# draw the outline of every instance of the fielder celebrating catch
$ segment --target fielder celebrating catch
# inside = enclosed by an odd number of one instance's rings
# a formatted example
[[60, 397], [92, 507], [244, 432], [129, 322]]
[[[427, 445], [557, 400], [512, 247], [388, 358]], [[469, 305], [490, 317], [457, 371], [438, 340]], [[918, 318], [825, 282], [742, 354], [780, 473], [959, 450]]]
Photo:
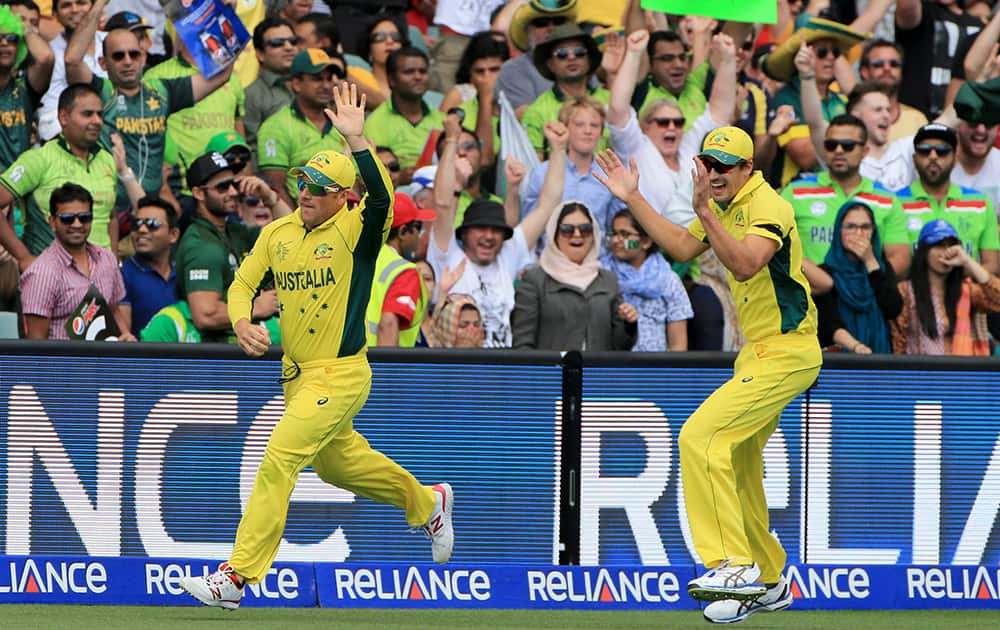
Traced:
[[708, 134], [695, 161], [693, 207], [697, 217], [686, 230], [661, 217], [638, 192], [638, 174], [633, 160], [627, 169], [611, 150], [599, 157], [599, 165], [608, 176], [593, 173], [619, 199], [625, 203], [653, 240], [675, 260], [687, 261], [712, 248], [726, 268], [741, 327], [748, 341], [737, 357], [733, 377], [710, 396], [686, 422], [679, 436], [685, 503], [696, 550], [708, 571], [687, 584], [691, 597], [714, 602], [705, 609], [705, 618], [718, 623], [741, 621], [754, 612], [780, 610], [789, 606], [793, 598], [782, 575], [786, 556], [779, 542], [770, 534], [768, 509], [764, 495], [762, 451], [787, 404], [813, 384], [823, 363], [817, 336], [817, 314], [802, 268], [802, 248], [792, 209], [753, 168], [753, 140], [737, 127], [722, 127]]

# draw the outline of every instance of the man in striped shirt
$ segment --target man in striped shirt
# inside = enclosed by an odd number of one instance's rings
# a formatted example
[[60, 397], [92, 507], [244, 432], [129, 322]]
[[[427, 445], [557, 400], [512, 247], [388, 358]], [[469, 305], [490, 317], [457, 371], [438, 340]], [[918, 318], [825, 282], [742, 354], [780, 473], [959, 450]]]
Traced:
[[[21, 290], [26, 336], [32, 339], [69, 339], [67, 324], [71, 316], [94, 289], [106, 303], [121, 332], [119, 339], [125, 341], [136, 341], [135, 337], [129, 332], [130, 326], [119, 310], [119, 304], [125, 294], [124, 284], [114, 253], [88, 242], [93, 220], [93, 198], [87, 190], [77, 184], [67, 183], [53, 190], [49, 201], [50, 223], [56, 237], [21, 277]], [[84, 331], [74, 331], [79, 335]]]

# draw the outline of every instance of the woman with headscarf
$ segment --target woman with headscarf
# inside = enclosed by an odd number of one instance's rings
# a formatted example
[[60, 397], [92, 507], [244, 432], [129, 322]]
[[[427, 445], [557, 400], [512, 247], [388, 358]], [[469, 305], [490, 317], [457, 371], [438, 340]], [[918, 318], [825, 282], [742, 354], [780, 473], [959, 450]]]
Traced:
[[738, 322], [735, 303], [730, 289], [727, 271], [712, 249], [709, 249], [698, 258], [698, 275], [692, 279], [685, 275], [685, 281], [694, 316], [688, 320], [688, 349], [694, 351], [714, 351], [737, 352], [745, 345], [746, 341]]
[[485, 333], [483, 327], [481, 313], [474, 299], [466, 294], [448, 294], [440, 307], [436, 309], [434, 320], [434, 340], [437, 345], [431, 347], [456, 348], [482, 348], [485, 340]]
[[820, 344], [825, 347], [835, 344], [847, 351], [859, 354], [892, 353], [888, 322], [897, 317], [902, 309], [902, 300], [896, 286], [897, 280], [891, 265], [887, 264], [881, 253], [882, 249], [872, 210], [867, 204], [849, 200], [839, 210], [835, 221], [830, 249], [819, 269], [831, 278], [833, 287], [830, 291], [813, 295], [818, 310]]
[[550, 217], [546, 230], [546, 245], [539, 259], [539, 266], [526, 272], [516, 291], [515, 307], [511, 316], [514, 349], [581, 350], [629, 350], [636, 342], [638, 313], [633, 306], [624, 302], [614, 272], [600, 268], [598, 257], [600, 229], [588, 208], [582, 203], [571, 201], [565, 203]]
[[635, 352], [683, 351], [688, 349], [687, 325], [693, 314], [690, 300], [680, 279], [657, 249], [652, 240], [627, 209], [621, 209], [612, 218], [612, 232], [610, 240], [610, 252], [601, 258], [602, 267], [615, 272], [625, 301], [635, 306], [639, 314], [638, 326], [639, 332], [637, 343], [631, 349]]
[[891, 323], [893, 350], [900, 354], [985, 356], [990, 354], [989, 334], [986, 329], [985, 314], [1000, 311], [1000, 279], [970, 257], [963, 246], [954, 227], [946, 221], [938, 219], [925, 224], [921, 230], [911, 264], [910, 279], [899, 283], [898, 289], [903, 301], [902, 312]]

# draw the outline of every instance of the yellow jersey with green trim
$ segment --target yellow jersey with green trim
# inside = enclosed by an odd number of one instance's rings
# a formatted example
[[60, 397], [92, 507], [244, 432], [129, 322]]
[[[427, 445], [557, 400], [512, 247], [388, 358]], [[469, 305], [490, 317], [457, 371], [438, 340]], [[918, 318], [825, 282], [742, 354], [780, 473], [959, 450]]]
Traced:
[[300, 209], [265, 226], [250, 253], [243, 261], [229, 290], [228, 309], [231, 322], [251, 318], [252, 300], [264, 274], [269, 270], [273, 272], [279, 305], [279, 317], [284, 356], [297, 363], [350, 357], [366, 352], [365, 316], [369, 300], [376, 261], [392, 223], [393, 191], [388, 172], [371, 149], [352, 153], [368, 193], [354, 210], [343, 208], [328, 220], [310, 230], [303, 223]]
[[[727, 269], [730, 287], [736, 307], [739, 323], [747, 339], [752, 342], [787, 333], [817, 334], [817, 311], [810, 295], [809, 285], [802, 271], [803, 251], [791, 204], [782, 198], [764, 179], [760, 171], [756, 171], [724, 210], [713, 200], [709, 201], [710, 207], [730, 234], [740, 241], [750, 233], [778, 242], [778, 248], [767, 265], [745, 282], [737, 281]], [[687, 229], [696, 238], [711, 245], [700, 219], [695, 219]]]

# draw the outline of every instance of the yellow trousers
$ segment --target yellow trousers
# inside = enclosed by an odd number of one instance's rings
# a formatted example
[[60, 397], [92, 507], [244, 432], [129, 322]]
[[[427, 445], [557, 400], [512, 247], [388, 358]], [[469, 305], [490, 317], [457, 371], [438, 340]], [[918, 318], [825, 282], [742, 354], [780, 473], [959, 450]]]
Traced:
[[431, 487], [423, 486], [406, 470], [386, 456], [370, 447], [366, 439], [353, 428], [352, 419], [366, 402], [371, 387], [371, 372], [365, 354], [350, 358], [301, 364], [300, 376], [285, 384], [286, 410], [272, 432], [245, 511], [239, 525], [229, 565], [250, 584], [262, 580], [276, 557], [284, 529], [290, 497], [300, 472], [310, 464], [323, 481], [375, 501], [391, 504], [405, 510], [408, 524], [413, 527], [424, 525], [435, 507], [435, 496]]
[[738, 564], [758, 563], [765, 583], [778, 582], [787, 557], [780, 544], [770, 533], [768, 509], [763, 488], [763, 448], [777, 426], [782, 412], [788, 403], [811, 386], [818, 375], [823, 359], [816, 336], [790, 333], [747, 344], [738, 355], [733, 377], [714, 392], [685, 423], [680, 433], [679, 444], [686, 509], [695, 548], [705, 566], [711, 569], [726, 559]]

